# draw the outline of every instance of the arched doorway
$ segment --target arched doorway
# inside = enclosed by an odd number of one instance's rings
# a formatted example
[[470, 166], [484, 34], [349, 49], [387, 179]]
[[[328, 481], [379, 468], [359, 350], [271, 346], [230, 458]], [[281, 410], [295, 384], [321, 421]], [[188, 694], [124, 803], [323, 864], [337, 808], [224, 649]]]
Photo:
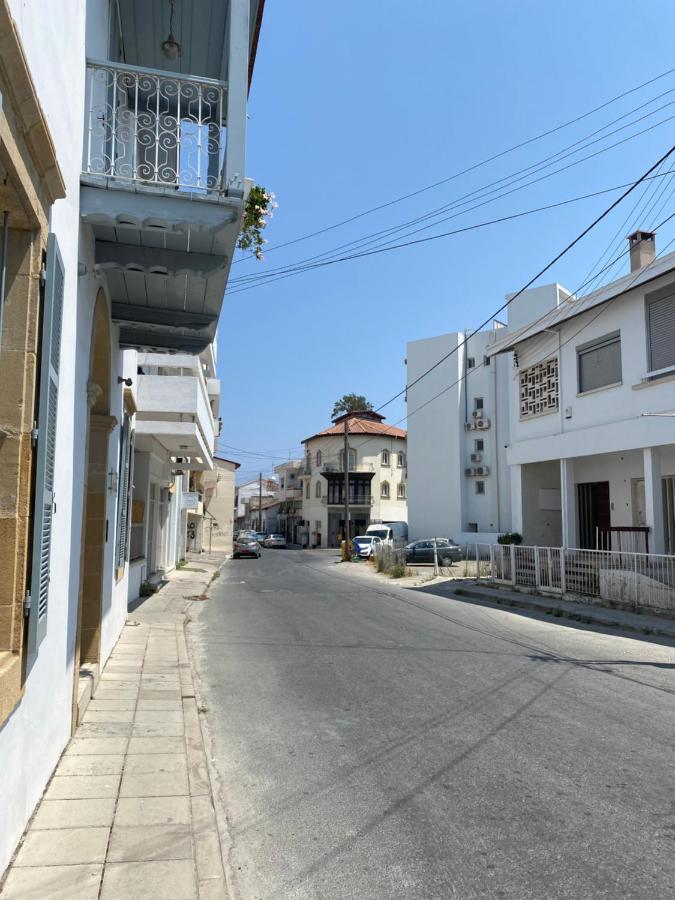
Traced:
[[110, 319], [104, 290], [98, 290], [93, 317], [87, 398], [88, 414], [86, 446], [86, 463], [83, 508], [82, 548], [79, 598], [78, 631], [75, 665], [76, 677], [75, 681], [74, 704], [77, 709], [79, 688], [79, 671], [83, 665], [96, 670], [100, 659], [103, 589], [107, 520], [106, 510], [107, 498], [108, 447], [110, 433], [117, 420], [110, 415], [111, 373]]

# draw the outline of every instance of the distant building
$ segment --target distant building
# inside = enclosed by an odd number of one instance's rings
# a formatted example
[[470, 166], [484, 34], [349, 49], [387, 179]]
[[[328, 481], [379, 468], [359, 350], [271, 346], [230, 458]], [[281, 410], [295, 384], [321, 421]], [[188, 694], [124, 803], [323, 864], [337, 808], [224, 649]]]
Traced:
[[203, 549], [208, 551], [231, 553], [234, 522], [235, 478], [236, 470], [240, 467], [239, 463], [214, 455], [214, 470], [202, 473], [204, 512], [204, 528]]
[[[257, 478], [235, 487], [235, 530], [259, 528], [259, 524], [257, 513], [257, 498], [254, 508], [248, 502], [252, 496], [259, 497], [260, 491], [260, 480]], [[277, 480], [272, 478], [262, 478], [262, 493], [263, 499], [271, 499], [275, 497], [279, 486]]]
[[280, 503], [278, 518], [278, 529], [285, 537], [288, 543], [299, 543], [299, 534], [300, 524], [303, 519], [303, 488], [302, 475], [304, 467], [304, 460], [290, 460], [275, 467], [275, 472], [279, 481], [278, 496]]
[[362, 534], [372, 521], [407, 521], [407, 447], [405, 430], [384, 424], [384, 417], [372, 411], [351, 413], [340, 417], [328, 428], [304, 440], [305, 454], [302, 477], [303, 487], [302, 507], [303, 525], [300, 531], [300, 542], [311, 547], [338, 547], [344, 531], [344, 426], [346, 420], [348, 428], [349, 501], [350, 505], [350, 535]]

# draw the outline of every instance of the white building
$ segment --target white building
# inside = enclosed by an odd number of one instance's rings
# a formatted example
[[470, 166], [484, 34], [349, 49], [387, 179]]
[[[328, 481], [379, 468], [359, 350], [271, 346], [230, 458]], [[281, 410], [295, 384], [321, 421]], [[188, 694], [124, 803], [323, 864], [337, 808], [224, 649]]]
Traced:
[[344, 424], [348, 424], [348, 447], [350, 522], [350, 535], [363, 534], [370, 523], [380, 521], [407, 521], [407, 450], [405, 430], [383, 424], [384, 417], [374, 412], [357, 412], [339, 417], [332, 426], [304, 440], [305, 456], [303, 471], [303, 525], [300, 531], [300, 542], [309, 547], [338, 547], [344, 530]]
[[213, 470], [202, 473], [204, 516], [204, 549], [209, 551], [231, 553], [234, 524], [235, 474], [241, 464], [215, 455]]
[[[178, 58], [169, 59], [162, 49], [168, 34], [169, 5], [131, 0], [55, 0], [48, 7], [36, 0], [0, 0], [0, 210], [8, 210], [7, 285], [0, 336], [0, 669], [0, 872], [5, 868], [123, 626], [129, 597], [135, 596], [141, 580], [171, 568], [180, 553], [190, 476], [211, 466], [218, 399], [212, 345], [245, 202], [245, 140], [247, 95], [263, 0], [184, 0], [176, 6], [176, 33], [181, 44]], [[209, 29], [190, 28], [193, 21], [209, 21]]]
[[302, 511], [303, 503], [303, 490], [302, 475], [304, 467], [304, 460], [290, 460], [274, 467], [275, 472], [278, 479], [278, 498], [280, 502], [278, 517], [278, 531], [284, 535], [288, 543], [299, 543], [299, 533], [300, 523], [303, 519]]
[[246, 529], [260, 529], [261, 522], [257, 513], [258, 507], [257, 500], [254, 507], [249, 502], [252, 497], [259, 498], [262, 493], [263, 500], [275, 498], [279, 485], [275, 478], [257, 478], [236, 486], [235, 493], [235, 530]]
[[631, 273], [581, 299], [569, 298], [542, 320], [499, 338], [488, 352], [496, 361], [510, 359], [506, 381], [513, 425], [506, 457], [512, 473], [512, 526], [531, 544], [588, 548], [605, 547], [675, 553], [675, 252], [655, 259], [655, 236], [639, 231], [631, 237]]
[[409, 529], [411, 538], [443, 536], [462, 542], [475, 540], [494, 542], [499, 534], [512, 529], [510, 476], [505, 449], [510, 440], [511, 416], [509, 397], [510, 359], [505, 356], [491, 357], [487, 352], [494, 340], [538, 318], [561, 303], [570, 294], [559, 285], [553, 284], [524, 292], [508, 309], [506, 323], [494, 322], [492, 329], [467, 337], [470, 332], [457, 332], [408, 343], [406, 358], [407, 370]]

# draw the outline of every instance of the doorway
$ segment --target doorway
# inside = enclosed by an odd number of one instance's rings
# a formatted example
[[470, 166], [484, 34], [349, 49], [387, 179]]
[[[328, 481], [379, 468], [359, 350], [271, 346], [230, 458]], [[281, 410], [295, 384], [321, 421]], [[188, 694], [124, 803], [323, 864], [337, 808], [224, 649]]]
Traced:
[[610, 499], [609, 482], [604, 482], [583, 483], [577, 484], [577, 490], [579, 525], [579, 547], [583, 549], [597, 549], [601, 544], [602, 536], [611, 525], [610, 510]]

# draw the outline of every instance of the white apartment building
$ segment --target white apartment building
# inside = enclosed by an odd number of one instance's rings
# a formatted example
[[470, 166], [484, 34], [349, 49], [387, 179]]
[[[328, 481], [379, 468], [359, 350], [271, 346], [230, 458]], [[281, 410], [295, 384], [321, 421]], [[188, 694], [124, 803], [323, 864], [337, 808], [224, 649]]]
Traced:
[[236, 486], [235, 493], [235, 530], [248, 529], [258, 529], [262, 523], [258, 514], [258, 501], [253, 505], [250, 501], [252, 497], [259, 498], [261, 492], [263, 501], [275, 497], [279, 486], [277, 480], [273, 478], [262, 478], [262, 484], [259, 477]]
[[506, 380], [513, 427], [506, 455], [512, 475], [512, 527], [523, 534], [525, 543], [569, 547], [647, 550], [654, 553], [675, 553], [675, 253], [655, 258], [655, 235], [638, 231], [630, 237], [631, 273], [580, 299], [570, 297], [540, 321], [500, 335], [488, 352], [492, 360], [507, 362]]
[[288, 543], [299, 543], [299, 533], [300, 523], [303, 519], [302, 511], [303, 503], [303, 490], [302, 475], [304, 467], [304, 460], [290, 460], [274, 467], [279, 486], [277, 495], [280, 502], [278, 517], [278, 529], [285, 537]]
[[0, 0], [0, 228], [7, 239], [5, 296], [0, 299], [0, 873], [5, 869], [125, 622], [128, 604], [144, 580], [169, 570], [183, 551], [199, 471], [212, 466], [218, 402], [213, 341], [246, 199], [245, 162], [246, 104], [263, 0], [180, 0], [173, 28], [179, 45], [166, 52], [170, 5], [134, 0], [53, 0], [47, 12], [39, 0]]
[[492, 329], [467, 336], [471, 331], [461, 331], [408, 343], [406, 357], [407, 372], [409, 531], [412, 540], [436, 536], [450, 537], [462, 543], [468, 541], [494, 542], [500, 533], [512, 530], [510, 474], [506, 454], [511, 432], [511, 413], [509, 393], [511, 359], [501, 355], [494, 358], [488, 351], [495, 339], [510, 333], [555, 308], [570, 295], [557, 283], [525, 291], [507, 310], [505, 322], [494, 322]]
[[346, 419], [348, 428], [348, 445], [350, 532], [352, 536], [363, 534], [371, 522], [386, 521], [407, 521], [407, 435], [405, 430], [384, 424], [384, 417], [374, 412], [356, 412], [341, 416], [328, 428], [304, 440], [305, 454], [303, 474], [302, 526], [300, 530], [300, 542], [309, 547], [338, 547], [344, 531], [344, 428]]

